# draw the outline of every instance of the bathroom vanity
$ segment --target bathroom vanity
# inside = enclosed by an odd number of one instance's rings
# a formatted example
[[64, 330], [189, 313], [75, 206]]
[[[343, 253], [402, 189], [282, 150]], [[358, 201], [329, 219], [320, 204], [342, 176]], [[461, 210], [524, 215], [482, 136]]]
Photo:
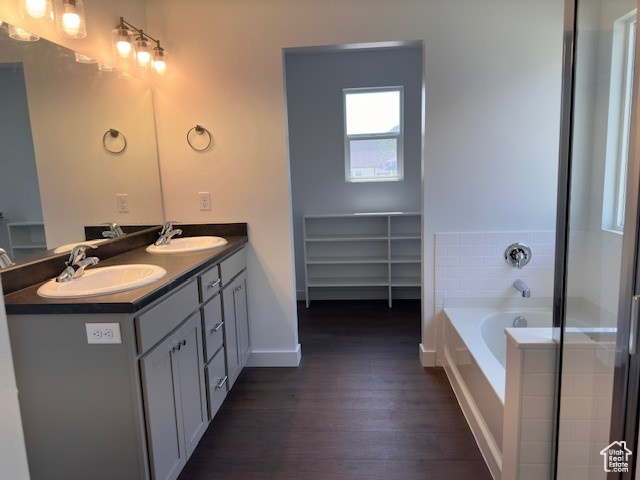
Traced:
[[250, 355], [246, 268], [246, 226], [244, 235], [227, 236], [227, 245], [209, 250], [187, 254], [155, 255], [140, 247], [109, 258], [100, 264], [109, 265], [140, 263], [160, 265], [168, 274], [154, 284], [122, 293], [83, 298], [53, 299], [37, 296], [38, 283], [5, 296], [11, 343], [32, 480], [102, 479], [107, 480], [176, 479], [226, 397]]

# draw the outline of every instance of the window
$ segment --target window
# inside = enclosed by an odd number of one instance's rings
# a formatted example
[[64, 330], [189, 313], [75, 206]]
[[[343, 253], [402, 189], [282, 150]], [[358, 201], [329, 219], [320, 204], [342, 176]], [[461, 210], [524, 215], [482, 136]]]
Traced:
[[603, 202], [602, 228], [608, 231], [622, 233], [624, 226], [625, 205], [626, 197], [627, 161], [629, 150], [629, 144], [633, 87], [633, 76], [635, 47], [637, 24], [635, 10], [614, 22], [609, 109]]
[[347, 182], [397, 181], [403, 179], [403, 87], [384, 87], [375, 88], [344, 89], [345, 135], [345, 176]]

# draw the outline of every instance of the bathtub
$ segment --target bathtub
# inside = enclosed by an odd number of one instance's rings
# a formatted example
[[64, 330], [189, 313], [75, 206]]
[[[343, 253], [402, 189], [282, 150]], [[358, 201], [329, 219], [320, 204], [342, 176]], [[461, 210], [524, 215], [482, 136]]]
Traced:
[[494, 478], [501, 479], [502, 463], [502, 442], [505, 405], [506, 366], [506, 354], [507, 340], [504, 329], [513, 328], [515, 317], [525, 317], [527, 326], [517, 328], [537, 328], [530, 332], [548, 330], [548, 337], [551, 333], [552, 319], [551, 309], [546, 307], [502, 308], [467, 308], [445, 307], [443, 333], [444, 367], [451, 384], [487, 464]]

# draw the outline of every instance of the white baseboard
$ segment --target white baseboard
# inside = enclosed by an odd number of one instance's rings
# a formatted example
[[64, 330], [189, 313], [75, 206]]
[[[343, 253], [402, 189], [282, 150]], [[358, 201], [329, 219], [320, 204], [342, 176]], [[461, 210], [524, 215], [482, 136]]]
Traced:
[[299, 343], [294, 351], [267, 351], [253, 350], [251, 355], [248, 360], [246, 366], [251, 367], [296, 367], [299, 365], [301, 358], [301, 346]]
[[421, 342], [419, 345], [419, 354], [421, 365], [424, 367], [432, 367], [436, 366], [436, 350], [427, 350]]

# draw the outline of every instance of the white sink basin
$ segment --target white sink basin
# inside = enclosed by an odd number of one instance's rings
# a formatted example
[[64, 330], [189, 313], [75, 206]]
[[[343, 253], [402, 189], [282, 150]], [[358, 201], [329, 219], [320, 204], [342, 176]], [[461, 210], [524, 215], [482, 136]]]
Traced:
[[193, 237], [173, 238], [169, 244], [160, 246], [151, 245], [146, 248], [146, 251], [150, 253], [163, 254], [188, 253], [211, 249], [225, 245], [229, 242], [223, 238], [214, 236], [197, 236]]
[[72, 252], [70, 251], [77, 246], [82, 245], [98, 245], [104, 243], [110, 239], [99, 239], [97, 240], [90, 240], [79, 242], [65, 244], [58, 247], [54, 249], [54, 253], [56, 254], [68, 252]]
[[66, 282], [58, 283], [53, 279], [42, 285], [37, 292], [41, 297], [56, 298], [74, 298], [110, 294], [126, 291], [148, 285], [155, 282], [166, 275], [166, 270], [156, 265], [140, 264], [128, 264], [96, 268], [85, 271], [83, 276]]

